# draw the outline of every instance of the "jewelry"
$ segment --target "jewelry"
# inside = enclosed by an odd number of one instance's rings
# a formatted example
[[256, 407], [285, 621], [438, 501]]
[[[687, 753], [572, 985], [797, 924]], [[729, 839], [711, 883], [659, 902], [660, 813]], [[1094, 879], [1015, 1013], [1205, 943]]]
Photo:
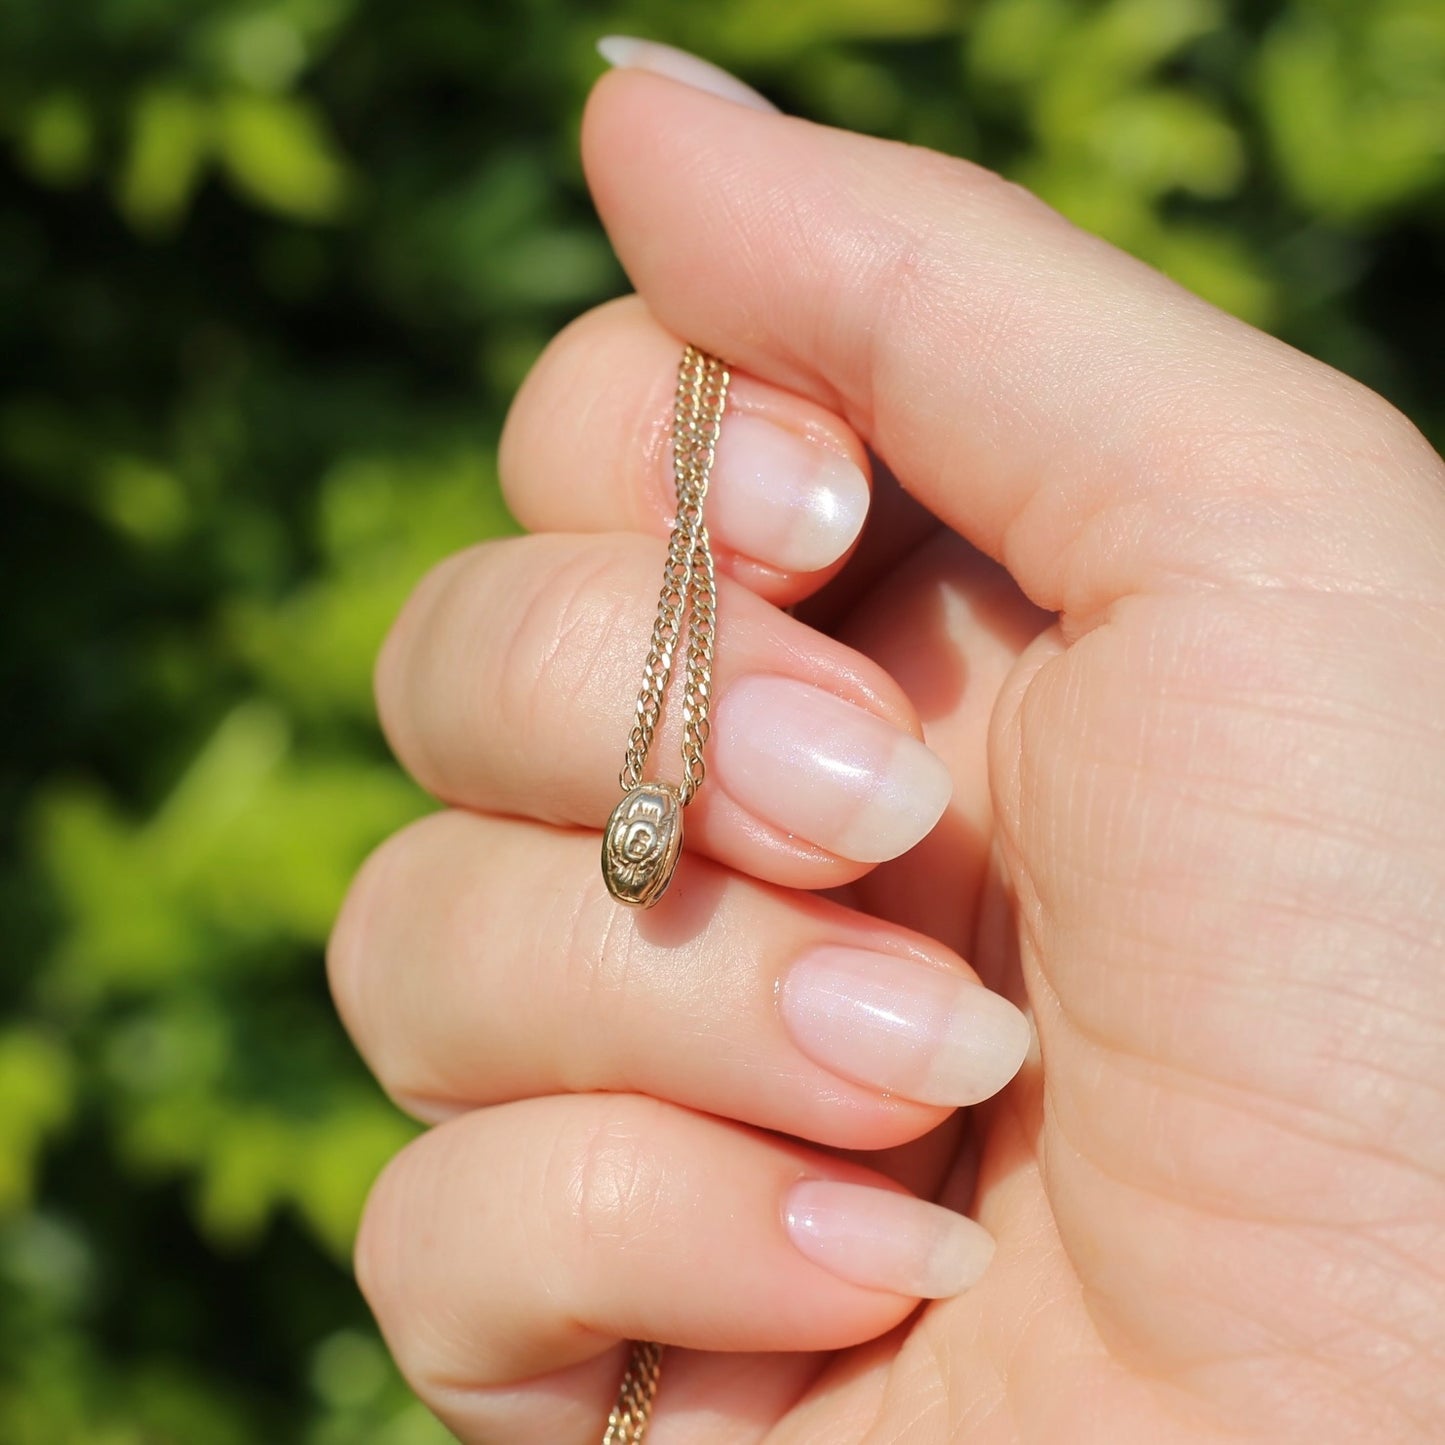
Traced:
[[641, 1445], [649, 1426], [653, 1401], [658, 1387], [663, 1347], [655, 1342], [635, 1342], [620, 1386], [617, 1400], [612, 1409], [601, 1445]]
[[[650, 647], [620, 779], [624, 795], [610, 817], [603, 836], [602, 871], [610, 894], [621, 903], [649, 908], [659, 900], [671, 880], [682, 845], [682, 812], [701, 786], [705, 772], [703, 749], [708, 737], [716, 603], [714, 564], [703, 509], [730, 378], [722, 362], [688, 345], [679, 368], [672, 438], [677, 505]], [[682, 720], [683, 775], [679, 783], [642, 781], [672, 672], [675, 653], [686, 636]]]
[[[621, 903], [647, 908], [657, 903], [669, 884], [682, 846], [682, 811], [700, 789], [705, 773], [703, 750], [708, 737], [716, 605], [715, 571], [703, 509], [730, 378], [722, 362], [688, 345], [679, 367], [672, 436], [673, 460], [677, 502], [660, 596], [634, 722], [619, 779], [624, 795], [609, 819], [602, 844], [602, 870], [610, 894]], [[640, 1445], [647, 1431], [660, 1378], [663, 1345], [655, 1342], [635, 1341], [601, 1445]], [[682, 779], [677, 784], [643, 781], [645, 765], [660, 720], [676, 651], [685, 642], [682, 724]]]

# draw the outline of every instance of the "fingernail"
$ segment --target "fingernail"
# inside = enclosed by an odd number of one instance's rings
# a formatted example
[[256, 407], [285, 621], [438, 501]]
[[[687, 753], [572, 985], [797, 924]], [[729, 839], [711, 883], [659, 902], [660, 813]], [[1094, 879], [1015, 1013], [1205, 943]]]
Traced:
[[789, 969], [780, 992], [780, 1011], [793, 1042], [813, 1061], [848, 1079], [920, 1102], [956, 1107], [976, 1103], [997, 1093], [1018, 1072], [1030, 1045], [1030, 1027], [1024, 1015], [1004, 998], [952, 972], [906, 958], [855, 948], [823, 947], [801, 956]]
[[738, 414], [725, 420], [718, 443], [709, 501], [712, 528], [718, 540], [732, 550], [781, 570], [813, 572], [838, 561], [858, 537], [868, 511], [869, 487], [861, 470], [840, 454], [756, 415]]
[[728, 100], [759, 110], [776, 113], [778, 109], [763, 96], [719, 67], [690, 53], [665, 44], [627, 36], [611, 35], [597, 41], [597, 50], [609, 64], [617, 68], [645, 70], [680, 82]]
[[770, 825], [850, 860], [873, 863], [900, 855], [923, 838], [939, 820], [951, 796], [951, 779], [944, 765], [924, 744], [871, 713], [801, 681], [756, 674], [735, 681], [720, 698], [715, 721], [715, 772], [719, 785], [739, 804]]
[[941, 1298], [956, 1295], [978, 1282], [994, 1253], [994, 1240], [980, 1225], [964, 1216], [908, 1194], [861, 1185], [825, 1180], [802, 1180], [791, 1187], [784, 1208], [787, 1231], [794, 1245], [810, 1260], [850, 1283], [919, 1298]]

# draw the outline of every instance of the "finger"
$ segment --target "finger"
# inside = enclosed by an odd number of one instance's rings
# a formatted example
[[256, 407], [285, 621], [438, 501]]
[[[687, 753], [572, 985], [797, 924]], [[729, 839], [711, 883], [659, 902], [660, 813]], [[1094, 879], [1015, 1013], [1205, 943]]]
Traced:
[[[875, 1336], [907, 1316], [918, 1298], [956, 1294], [978, 1280], [993, 1250], [990, 1238], [971, 1220], [915, 1198], [874, 1172], [786, 1140], [633, 1095], [532, 1099], [463, 1115], [428, 1132], [390, 1162], [367, 1202], [355, 1254], [359, 1282], [405, 1375], [425, 1400], [446, 1404], [466, 1395], [473, 1429], [485, 1425], [486, 1389], [506, 1389], [596, 1358], [621, 1338], [654, 1339], [698, 1350], [791, 1352], [840, 1348]], [[594, 1418], [604, 1420], [611, 1389]]]
[[947, 1109], [991, 1097], [1015, 1075], [1029, 1047], [1029, 1023], [1011, 1004], [982, 988], [960, 959], [935, 945], [813, 896], [768, 888], [700, 860], [689, 860], [683, 901], [663, 917], [618, 909], [600, 880], [596, 835], [452, 811], [426, 818], [382, 845], [354, 882], [327, 955], [339, 1011], [373, 1073], [392, 1096], [432, 1121], [469, 1107], [562, 1092], [635, 1091], [827, 1144], [879, 1149], [917, 1137], [940, 1123]]
[[956, 783], [950, 804], [939, 824], [906, 858], [884, 863], [853, 885], [853, 901], [865, 911], [931, 937], [967, 956], [991, 986], [999, 986], [996, 951], [984, 946], [979, 934], [995, 835], [995, 794], [986, 770], [987, 742], [999, 694], [1029, 643], [1055, 620], [1026, 601], [1006, 572], [946, 529], [912, 552], [883, 588], [837, 620], [833, 634], [883, 666], [905, 691], [922, 719], [928, 744], [944, 761]]
[[[603, 532], [632, 530], [665, 537], [675, 511], [670, 432], [682, 342], [657, 324], [639, 300], [631, 296], [588, 313], [561, 333], [540, 357], [512, 405], [502, 439], [499, 464], [507, 503], [522, 525], [532, 531]], [[720, 567], [775, 603], [788, 604], [813, 591], [835, 573], [859, 536], [870, 504], [866, 452], [849, 428], [818, 405], [742, 374], [732, 376], [706, 502], [706, 516]]]
[[1439, 460], [1398, 412], [1347, 378], [1209, 307], [1128, 256], [1077, 230], [1019, 189], [968, 163], [731, 104], [675, 82], [633, 71], [603, 76], [589, 104], [583, 138], [589, 183], [618, 252], [648, 306], [664, 325], [759, 376], [836, 408], [936, 514], [1010, 569], [1036, 603], [1086, 621], [1130, 591], [1273, 582], [1312, 587], [1433, 589], [1445, 503]]
[[[828, 1362], [828, 1356], [816, 1353], [737, 1353], [697, 1352], [671, 1347], [661, 1353], [661, 1378], [665, 1385], [651, 1409], [647, 1438], [662, 1445], [669, 1439], [689, 1445], [761, 1445], [775, 1423], [791, 1411]], [[463, 1445], [495, 1445], [502, 1441], [543, 1442], [547, 1445], [595, 1445], [603, 1435], [633, 1348], [622, 1342], [587, 1362], [508, 1387], [432, 1391], [427, 1402]]]
[[[591, 539], [553, 535], [514, 539], [472, 550], [437, 569], [407, 604], [381, 654], [376, 687], [383, 726], [400, 760], [422, 784], [449, 803], [599, 829], [618, 800], [617, 775], [631, 726], [663, 562], [662, 542], [619, 533]], [[918, 722], [903, 694], [880, 668], [722, 578], [719, 582], [708, 781], [686, 813], [687, 836], [698, 849], [742, 871], [792, 886], [825, 887], [860, 875], [869, 864], [904, 852], [938, 822], [952, 789], [946, 768], [918, 739]], [[649, 761], [662, 777], [679, 775], [678, 719], [667, 716]]]

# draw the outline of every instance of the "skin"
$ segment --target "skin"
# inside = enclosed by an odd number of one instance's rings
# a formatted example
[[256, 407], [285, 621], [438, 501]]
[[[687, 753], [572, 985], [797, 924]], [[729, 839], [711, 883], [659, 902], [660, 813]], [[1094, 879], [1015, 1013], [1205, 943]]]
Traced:
[[[1427, 1442], [1445, 1433], [1445, 471], [1410, 423], [1358, 384], [1219, 313], [970, 164], [765, 114], [654, 76], [614, 72], [594, 92], [583, 131], [589, 184], [639, 296], [589, 315], [557, 339], [516, 401], [501, 454], [509, 502], [537, 536], [473, 549], [424, 582], [390, 637], [377, 674], [380, 714], [401, 762], [450, 807], [387, 843], [362, 871], [337, 927], [329, 968], [342, 1017], [387, 1091], [434, 1127], [390, 1164], [370, 1197], [356, 1252], [359, 1280], [410, 1383], [462, 1440], [596, 1441], [632, 1337], [671, 1343], [650, 1445], [738, 1442]], [[816, 682], [929, 739], [955, 778], [949, 814], [922, 846], [871, 871], [751, 824], [717, 787], [690, 808], [682, 900], [647, 916], [610, 909], [595, 875], [667, 521], [665, 434], [679, 337], [729, 358], [744, 405], [854, 457], [879, 456], [871, 529], [849, 567], [796, 577], [724, 555], [718, 683], [759, 667]], [[779, 1024], [774, 990], [790, 958], [815, 941], [867, 941], [980, 979], [1031, 1008], [1038, 1040], [1019, 1076], [988, 1104], [955, 1114], [839, 1080], [798, 1053]], [[781, 1230], [779, 1192], [801, 1174], [900, 1186], [972, 1214], [998, 1241], [992, 1266], [967, 1293], [930, 1303], [845, 1283], [802, 1257]]]

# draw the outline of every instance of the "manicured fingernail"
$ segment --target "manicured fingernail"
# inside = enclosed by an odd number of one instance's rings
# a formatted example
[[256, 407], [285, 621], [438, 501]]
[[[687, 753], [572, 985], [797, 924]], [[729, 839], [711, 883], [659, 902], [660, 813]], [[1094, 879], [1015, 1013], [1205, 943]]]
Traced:
[[1016, 1074], [1028, 1051], [1031, 1027], [1023, 1014], [1004, 998], [948, 970], [888, 954], [845, 947], [823, 947], [797, 958], [785, 977], [780, 995], [780, 1011], [794, 1043], [814, 1061], [846, 1078], [923, 1103], [958, 1106], [976, 1103], [997, 1093]]
[[665, 44], [632, 37], [611, 35], [597, 41], [597, 50], [607, 62], [617, 68], [641, 69], [672, 79], [731, 101], [763, 111], [776, 112], [777, 108], [763, 96], [719, 67], [690, 53]]
[[803, 1180], [792, 1186], [784, 1205], [786, 1226], [793, 1244], [809, 1259], [850, 1283], [919, 1298], [941, 1298], [958, 1294], [978, 1281], [993, 1255], [994, 1240], [977, 1222], [911, 1195], [862, 1185], [824, 1180]]
[[714, 766], [719, 785], [739, 804], [770, 825], [845, 858], [861, 862], [880, 862], [905, 852], [927, 834], [939, 820], [951, 796], [951, 779], [944, 764], [922, 743], [872, 713], [798, 680], [755, 674], [735, 681], [721, 697], [716, 711]]
[[779, 569], [808, 572], [828, 566], [840, 558], [859, 536], [868, 509], [869, 489], [862, 471], [842, 455], [756, 415], [734, 414], [724, 422], [718, 443], [709, 499], [712, 529], [718, 541], [735, 551]]

